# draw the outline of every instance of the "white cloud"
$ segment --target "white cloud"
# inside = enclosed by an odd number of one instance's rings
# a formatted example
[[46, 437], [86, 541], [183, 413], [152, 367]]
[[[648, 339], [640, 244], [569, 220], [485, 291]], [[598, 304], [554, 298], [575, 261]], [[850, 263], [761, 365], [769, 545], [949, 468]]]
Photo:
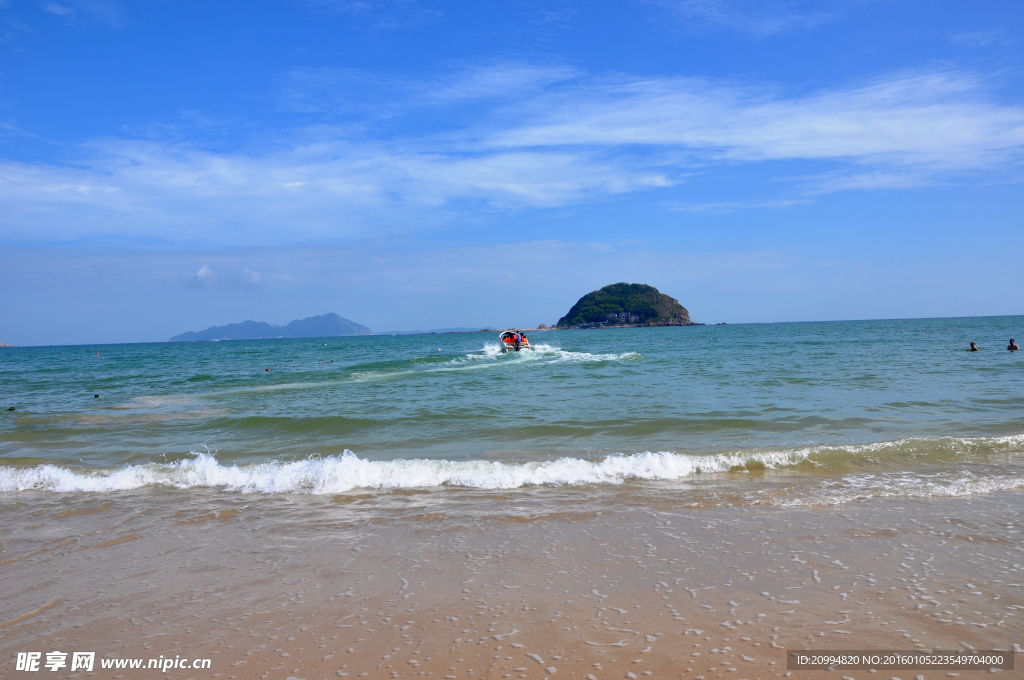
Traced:
[[206, 287], [211, 285], [216, 281], [217, 275], [216, 271], [212, 270], [208, 265], [204, 264], [187, 280], [188, 285], [195, 287]]
[[47, 2], [42, 4], [43, 10], [49, 13], [58, 15], [59, 16], [74, 16], [74, 11], [72, 8], [53, 2]]
[[584, 96], [553, 95], [545, 101], [531, 102], [534, 116], [524, 125], [501, 131], [481, 141], [494, 147], [611, 146], [641, 145], [700, 152], [713, 160], [746, 161], [781, 160], [847, 160], [905, 165], [934, 164], [946, 168], [976, 167], [1020, 156], [1024, 140], [1024, 106], [998, 104], [985, 96], [982, 78], [966, 72], [946, 71], [898, 74], [851, 87], [814, 92], [801, 96], [787, 96], [763, 86], [712, 82], [701, 79], [663, 79], [633, 80], [591, 87]]
[[242, 285], [251, 286], [255, 286], [262, 282], [263, 277], [261, 273], [257, 271], [253, 271], [247, 268], [240, 273], [239, 281]]
[[1024, 105], [997, 101], [989, 79], [974, 72], [951, 70], [899, 73], [841, 87], [794, 94], [766, 84], [673, 77], [588, 77], [561, 67], [503, 66], [476, 68], [437, 78], [433, 88], [398, 88], [380, 96], [398, 111], [438, 110], [443, 123], [417, 135], [386, 132], [367, 120], [360, 125], [312, 124], [278, 132], [272, 146], [252, 144], [243, 150], [213, 151], [182, 139], [107, 139], [90, 142], [64, 164], [0, 162], [0, 238], [8, 242], [63, 242], [88, 239], [220, 244], [289, 244], [443, 225], [462, 214], [564, 206], [602, 200], [610, 196], [673, 187], [696, 171], [785, 161], [787, 175], [793, 175], [792, 161], [804, 162], [807, 176], [788, 179], [783, 195], [754, 201], [724, 200], [700, 209], [733, 209], [742, 205], [782, 206], [828, 191], [917, 186], [1012, 177], [1024, 156]]

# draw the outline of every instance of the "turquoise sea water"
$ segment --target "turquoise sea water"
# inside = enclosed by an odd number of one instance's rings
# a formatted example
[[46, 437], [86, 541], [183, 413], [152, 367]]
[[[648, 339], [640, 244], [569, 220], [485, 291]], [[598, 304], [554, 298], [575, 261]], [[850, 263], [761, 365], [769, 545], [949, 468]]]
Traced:
[[[704, 491], [734, 502], [829, 503], [876, 495], [945, 496], [1024, 488], [1024, 352], [1005, 351], [1010, 336], [1024, 342], [1024, 316], [542, 332], [530, 334], [536, 350], [501, 354], [495, 333], [0, 349], [0, 492], [141, 493], [170, 487], [242, 493], [317, 494], [414, 488], [456, 492], [461, 489], [571, 489], [626, 485], [684, 491], [699, 502]], [[983, 351], [963, 351], [973, 339]]]

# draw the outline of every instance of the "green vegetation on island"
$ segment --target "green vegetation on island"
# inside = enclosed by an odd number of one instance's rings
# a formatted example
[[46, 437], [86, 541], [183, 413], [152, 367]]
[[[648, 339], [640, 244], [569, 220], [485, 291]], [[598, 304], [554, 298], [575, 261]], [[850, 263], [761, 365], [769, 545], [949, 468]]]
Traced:
[[661, 293], [654, 287], [644, 284], [616, 283], [592, 292], [580, 298], [564, 317], [559, 320], [557, 326], [562, 328], [583, 326], [588, 327], [613, 325], [654, 326], [698, 325], [691, 322], [688, 310], [675, 299]]

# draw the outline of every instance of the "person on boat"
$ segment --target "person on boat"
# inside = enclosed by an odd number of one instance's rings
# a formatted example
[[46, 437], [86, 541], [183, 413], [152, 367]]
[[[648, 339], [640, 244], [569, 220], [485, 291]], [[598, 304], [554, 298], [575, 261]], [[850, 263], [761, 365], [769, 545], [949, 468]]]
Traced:
[[1009, 344], [1007, 348], [1009, 351], [1015, 351], [1019, 349], [1019, 347], [1015, 342], [1015, 340], [1011, 338], [1009, 342]]
[[970, 344], [970, 348], [966, 351], [970, 352], [974, 352], [979, 351], [979, 348], [977, 348], [975, 343], [973, 340]]
[[517, 330], [514, 337], [514, 346], [516, 351], [519, 351], [521, 346], [521, 333]]
[[524, 345], [528, 343], [527, 336], [526, 338], [525, 334], [521, 333], [521, 341]]

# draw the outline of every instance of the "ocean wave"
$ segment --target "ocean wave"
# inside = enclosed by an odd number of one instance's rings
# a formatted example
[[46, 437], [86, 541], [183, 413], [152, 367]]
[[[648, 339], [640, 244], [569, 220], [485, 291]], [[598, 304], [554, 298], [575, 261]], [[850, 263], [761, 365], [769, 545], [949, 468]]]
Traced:
[[[598, 459], [566, 457], [548, 461], [512, 462], [474, 460], [400, 459], [380, 462], [361, 458], [347, 450], [340, 456], [247, 464], [224, 464], [209, 452], [192, 452], [192, 457], [172, 463], [148, 463], [113, 469], [74, 469], [52, 465], [24, 467], [0, 466], [0, 492], [35, 490], [58, 492], [103, 492], [131, 490], [151, 486], [181, 488], [214, 488], [247, 493], [337, 494], [357, 489], [380, 490], [449, 487], [471, 489], [513, 489], [530, 486], [567, 486], [619, 484], [629, 481], [677, 481], [703, 474], [781, 470], [812, 474], [814, 482], [778, 502], [785, 504], [825, 504], [880, 496], [958, 496], [1024, 487], [1020, 464], [1024, 448], [1024, 435], [996, 437], [954, 438], [911, 438], [878, 443], [700, 454], [669, 452], [617, 453]], [[977, 474], [972, 468], [979, 463], [992, 474]]]
[[1003, 457], [1017, 457], [1024, 452], [1024, 435], [1008, 435], [993, 437], [943, 437], [933, 438], [909, 437], [891, 441], [843, 445], [819, 445], [798, 449], [811, 462], [825, 470], [831, 469], [842, 470], [848, 465], [858, 465], [905, 466], [913, 464], [930, 464], [965, 463], [977, 461], [990, 461]]
[[287, 493], [332, 494], [358, 489], [376, 489], [381, 490], [448, 486], [475, 489], [513, 489], [525, 486], [619, 484], [629, 480], [678, 480], [700, 473], [722, 472], [737, 469], [779, 468], [798, 464], [804, 457], [800, 452], [768, 452], [698, 456], [665, 452], [649, 452], [627, 455], [615, 454], [596, 461], [570, 457], [544, 462], [506, 463], [491, 461], [410, 460], [369, 461], [347, 451], [342, 456], [289, 462], [273, 462], [245, 465], [223, 465], [210, 453], [194, 453], [192, 458], [168, 464], [148, 463], [111, 470], [77, 471], [52, 465], [42, 465], [24, 468], [0, 467], [0, 492], [39, 490], [59, 492], [102, 492], [131, 490], [149, 486], [163, 486], [181, 488], [216, 488], [251, 493]]

